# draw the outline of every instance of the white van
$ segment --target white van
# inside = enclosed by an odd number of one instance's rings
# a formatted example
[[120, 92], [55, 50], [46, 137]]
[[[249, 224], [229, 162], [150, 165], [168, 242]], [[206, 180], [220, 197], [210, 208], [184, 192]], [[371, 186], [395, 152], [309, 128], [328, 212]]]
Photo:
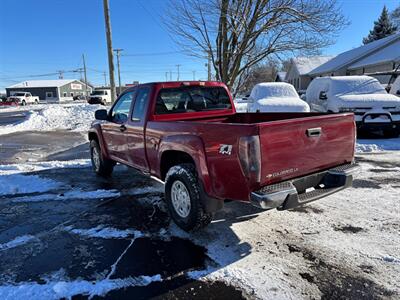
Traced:
[[111, 104], [111, 90], [109, 89], [95, 89], [89, 97], [88, 102], [90, 104], [103, 104], [101, 105]]
[[325, 77], [315, 78], [310, 84], [307, 89], [306, 96], [306, 100], [310, 106], [312, 111], [323, 112], [353, 112], [355, 115], [355, 119], [358, 129], [363, 129], [371, 131], [376, 130], [381, 130], [398, 136], [400, 129], [400, 98], [394, 95], [388, 94], [384, 88], [377, 79], [367, 76], [339, 76], [335, 77]]

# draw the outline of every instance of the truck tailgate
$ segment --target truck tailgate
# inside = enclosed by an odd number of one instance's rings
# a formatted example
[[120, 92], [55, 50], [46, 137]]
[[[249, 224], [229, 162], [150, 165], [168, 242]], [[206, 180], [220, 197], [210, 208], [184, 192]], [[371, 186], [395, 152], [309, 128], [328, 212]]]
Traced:
[[355, 132], [354, 117], [352, 114], [337, 114], [333, 115], [326, 115], [309, 118], [301, 118], [269, 122], [259, 124], [259, 128], [261, 151], [261, 185], [269, 184], [305, 175], [339, 165], [351, 162], [353, 157], [354, 151]]

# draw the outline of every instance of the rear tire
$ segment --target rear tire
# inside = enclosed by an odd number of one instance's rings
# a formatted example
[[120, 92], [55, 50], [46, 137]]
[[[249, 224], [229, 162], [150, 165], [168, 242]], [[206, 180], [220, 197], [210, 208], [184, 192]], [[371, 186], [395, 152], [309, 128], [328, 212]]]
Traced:
[[24, 100], [22, 100], [21, 104], [23, 105], [21, 106], [26, 106], [26, 101]]
[[114, 166], [115, 166], [115, 162], [112, 160], [104, 158], [102, 154], [101, 153], [101, 149], [97, 141], [93, 139], [90, 143], [90, 148], [91, 160], [93, 169], [97, 175], [104, 177], [108, 177], [112, 174]]
[[35, 100], [35, 103], [36, 105], [40, 103], [39, 102], [38, 100]]
[[167, 204], [171, 217], [178, 226], [184, 230], [189, 232], [198, 230], [207, 226], [212, 221], [212, 213], [206, 213], [203, 205], [200, 184], [197, 177], [197, 173], [193, 164], [181, 164], [172, 167], [167, 173], [165, 183], [165, 196]]

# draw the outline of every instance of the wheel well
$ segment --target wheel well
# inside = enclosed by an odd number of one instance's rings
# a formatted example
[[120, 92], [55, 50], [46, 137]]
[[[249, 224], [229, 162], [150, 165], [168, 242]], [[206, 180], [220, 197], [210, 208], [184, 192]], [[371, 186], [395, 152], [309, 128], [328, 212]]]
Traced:
[[98, 138], [96, 134], [97, 133], [91, 132], [89, 132], [88, 138], [89, 136], [89, 141], [96, 140], [98, 142], [99, 142]]
[[161, 180], [165, 180], [165, 177], [169, 169], [174, 166], [179, 164], [186, 163], [190, 163], [194, 165], [195, 165], [195, 163], [192, 157], [188, 154], [181, 151], [169, 150], [164, 152], [163, 153], [161, 159], [160, 166], [160, 170]]

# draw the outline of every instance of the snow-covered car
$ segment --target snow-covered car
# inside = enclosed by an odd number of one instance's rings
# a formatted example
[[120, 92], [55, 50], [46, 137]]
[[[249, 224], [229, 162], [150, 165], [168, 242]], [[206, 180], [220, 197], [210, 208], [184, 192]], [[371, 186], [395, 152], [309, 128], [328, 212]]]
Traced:
[[306, 95], [307, 102], [309, 103], [312, 111], [323, 112], [353, 112], [355, 115], [355, 119], [358, 129], [372, 131], [378, 130], [391, 135], [398, 135], [400, 128], [400, 98], [387, 92], [377, 79], [367, 76], [339, 76], [335, 77], [325, 77], [315, 78], [308, 87]]
[[35, 96], [34, 96], [29, 92], [14, 92], [8, 99], [9, 102], [17, 102], [17, 103], [22, 105], [33, 104], [39, 104], [39, 97]]
[[305, 101], [301, 100], [295, 89], [291, 84], [280, 82], [270, 82], [268, 83], [260, 83], [254, 86], [250, 95], [249, 99], [248, 108], [248, 112], [310, 112], [310, 107]]
[[251, 95], [247, 95], [245, 96], [240, 96], [234, 99], [234, 103], [236, 111], [237, 112], [247, 112], [248, 105], [249, 101], [249, 96]]

